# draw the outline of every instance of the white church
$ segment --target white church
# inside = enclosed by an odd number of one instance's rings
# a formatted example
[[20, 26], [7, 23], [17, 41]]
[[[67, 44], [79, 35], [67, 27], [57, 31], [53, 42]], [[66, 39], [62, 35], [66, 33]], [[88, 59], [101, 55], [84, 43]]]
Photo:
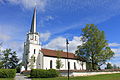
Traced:
[[54, 50], [40, 48], [42, 47], [40, 43], [40, 35], [36, 30], [36, 9], [35, 7], [33, 16], [32, 21], [31, 28], [28, 34], [27, 33], [27, 38], [24, 44], [24, 48], [23, 59], [22, 63], [23, 61], [22, 71], [25, 70], [31, 70], [30, 65], [29, 67], [30, 63], [30, 60], [33, 55], [34, 57], [34, 61], [33, 66], [34, 64], [33, 68], [36, 69], [56, 69], [56, 60], [58, 59], [58, 55], [57, 55], [59, 52], [61, 62], [62, 62], [63, 67], [59, 69], [62, 70], [67, 70], [68, 68], [67, 60], [69, 62], [70, 70], [86, 70], [86, 62], [83, 60], [78, 60], [74, 53], [68, 53], [68, 57], [67, 54], [67, 52], [60, 51]]

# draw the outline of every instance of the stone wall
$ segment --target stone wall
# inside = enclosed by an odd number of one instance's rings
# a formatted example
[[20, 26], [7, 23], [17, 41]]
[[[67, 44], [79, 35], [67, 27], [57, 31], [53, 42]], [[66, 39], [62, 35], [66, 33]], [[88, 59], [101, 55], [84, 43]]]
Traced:
[[[71, 72], [69, 73], [71, 77], [72, 76], [88, 76], [95, 75], [106, 74], [119, 73], [120, 73], [120, 71], [115, 71], [117, 72]], [[61, 76], [67, 76], [69, 74], [66, 72], [61, 72]]]

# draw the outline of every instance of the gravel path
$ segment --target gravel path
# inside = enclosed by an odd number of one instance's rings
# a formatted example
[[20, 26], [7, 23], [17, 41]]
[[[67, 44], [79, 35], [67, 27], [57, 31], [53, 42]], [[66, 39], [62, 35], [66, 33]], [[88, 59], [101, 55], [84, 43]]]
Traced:
[[26, 77], [27, 76], [22, 75], [19, 73], [17, 73], [15, 79], [16, 80], [32, 80]]

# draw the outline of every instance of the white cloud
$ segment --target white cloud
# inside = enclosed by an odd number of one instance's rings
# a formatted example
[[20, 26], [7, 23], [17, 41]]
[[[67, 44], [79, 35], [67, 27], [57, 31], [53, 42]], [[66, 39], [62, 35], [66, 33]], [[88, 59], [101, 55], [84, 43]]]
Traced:
[[114, 57], [120, 57], [120, 54], [115, 54]]
[[51, 49], [60, 50], [64, 50], [65, 48], [65, 41], [66, 39], [62, 37], [59, 37], [54, 39], [44, 46], [43, 47]]
[[14, 51], [16, 51], [18, 57], [21, 58], [24, 50], [24, 46], [23, 42], [11, 41], [12, 42], [7, 42], [3, 43], [2, 48], [2, 50], [9, 49], [9, 48], [13, 50]]
[[111, 47], [115, 47], [120, 46], [120, 44], [118, 43], [109, 43], [110, 48]]
[[46, 21], [53, 20], [54, 20], [54, 17], [52, 16], [46, 16]]
[[77, 46], [82, 44], [81, 40], [80, 42], [81, 37], [79, 37], [75, 36], [74, 38], [73, 36], [73, 40], [69, 42], [69, 48], [70, 52], [73, 52], [74, 53], [77, 48]]
[[120, 48], [116, 48], [118, 49], [110, 49], [115, 53], [120, 53]]
[[[56, 50], [61, 50], [66, 51], [66, 38], [62, 37], [58, 37], [54, 39], [47, 44], [42, 47]], [[69, 52], [73, 52], [74, 53], [77, 48], [77, 46], [82, 44], [82, 42], [80, 40], [81, 37], [74, 36], [72, 40], [70, 41], [69, 42]]]
[[52, 33], [46, 32], [48, 33], [42, 33], [41, 32], [40, 37], [42, 41], [46, 41], [50, 38], [51, 34]]
[[6, 41], [11, 39], [12, 38], [8, 35], [7, 35], [0, 33], [0, 40], [2, 41]]
[[[44, 11], [45, 10], [46, 0], [5, 0], [7, 1], [12, 4], [14, 4], [22, 6], [22, 8], [25, 7], [23, 8], [29, 9], [34, 8], [36, 6], [39, 10]], [[0, 0], [3, 1], [4, 1], [4, 0]]]

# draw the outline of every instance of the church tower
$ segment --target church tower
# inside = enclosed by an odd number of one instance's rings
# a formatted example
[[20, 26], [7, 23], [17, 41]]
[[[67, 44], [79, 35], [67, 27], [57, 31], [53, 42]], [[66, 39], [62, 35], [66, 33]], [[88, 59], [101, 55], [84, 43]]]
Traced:
[[36, 30], [36, 8], [34, 8], [33, 18], [32, 19], [31, 28], [28, 34], [27, 33], [27, 38], [25, 43], [24, 44], [24, 50], [23, 59], [23, 63], [25, 70], [38, 69], [42, 69], [42, 62], [43, 58], [42, 60], [43, 56], [41, 52], [41, 47], [39, 39], [40, 39], [40, 35]]

